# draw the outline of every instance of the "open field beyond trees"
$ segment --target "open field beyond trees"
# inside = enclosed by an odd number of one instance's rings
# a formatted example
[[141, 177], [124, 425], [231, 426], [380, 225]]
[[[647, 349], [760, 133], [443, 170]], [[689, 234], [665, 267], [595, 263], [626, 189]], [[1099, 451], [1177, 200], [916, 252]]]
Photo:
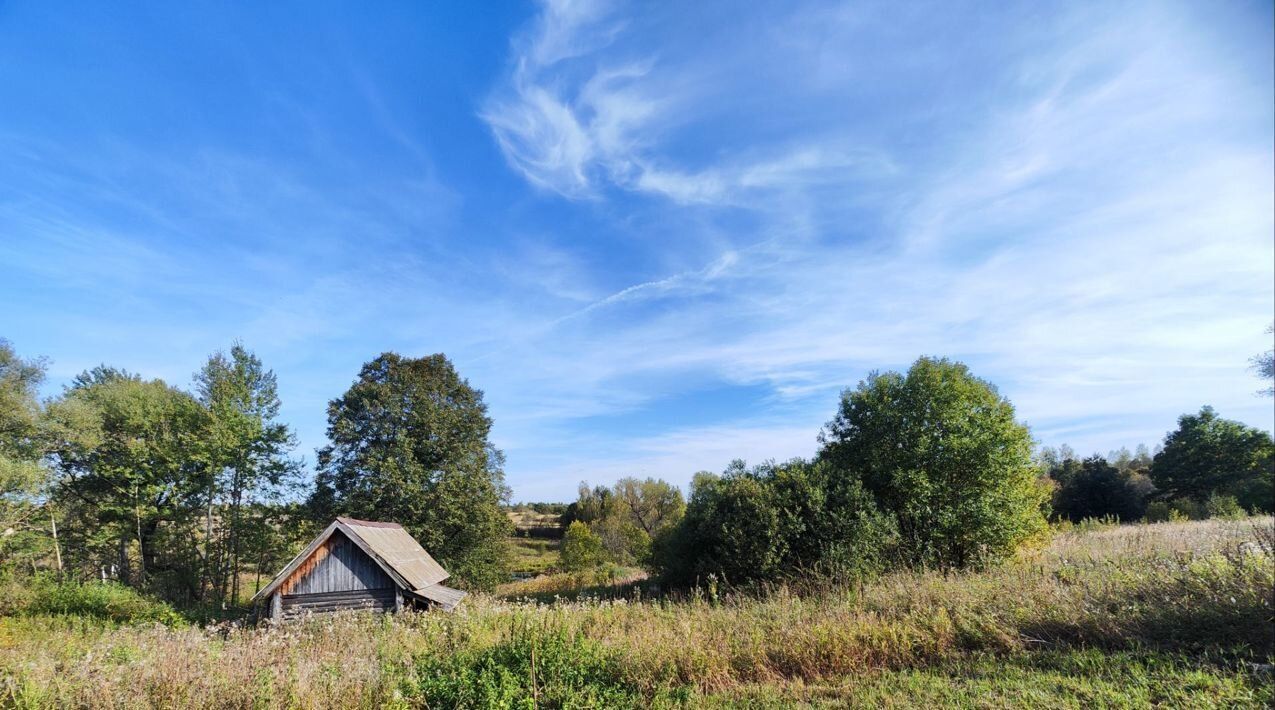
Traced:
[[29, 586], [5, 588], [0, 630], [0, 704], [18, 707], [315, 707], [570, 707], [851, 705], [867, 707], [930, 704], [994, 707], [1016, 704], [1057, 707], [1265, 707], [1273, 701], [1272, 518], [1117, 526], [1083, 525], [1055, 534], [1048, 543], [985, 571], [891, 573], [855, 588], [798, 589], [777, 585], [745, 594], [706, 584], [686, 597], [659, 598], [648, 590], [548, 603], [475, 594], [455, 615], [427, 613], [392, 616], [345, 614], [260, 629], [190, 624], [158, 604], [101, 591], [91, 600], [89, 587], [57, 594]]

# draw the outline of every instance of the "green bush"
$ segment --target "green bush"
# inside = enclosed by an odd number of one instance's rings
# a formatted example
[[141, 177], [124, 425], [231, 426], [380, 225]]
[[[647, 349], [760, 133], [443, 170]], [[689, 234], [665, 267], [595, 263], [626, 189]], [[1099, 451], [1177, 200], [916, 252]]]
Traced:
[[1144, 517], [1144, 521], [1148, 523], [1157, 523], [1170, 521], [1173, 511], [1170, 505], [1167, 501], [1153, 501], [1147, 505]]
[[1232, 520], [1237, 520], [1246, 517], [1246, 512], [1239, 504], [1235, 496], [1214, 493], [1204, 504], [1209, 518], [1218, 518]]
[[569, 572], [580, 572], [596, 568], [605, 562], [605, 553], [600, 539], [591, 530], [588, 524], [578, 521], [573, 521], [568, 527], [560, 547], [560, 565], [563, 570]]
[[735, 462], [723, 477], [699, 478], [681, 525], [673, 533], [655, 539], [655, 559], [664, 579], [675, 584], [692, 584], [712, 579], [734, 584], [808, 576], [856, 582], [884, 570], [897, 556], [898, 534], [892, 517], [882, 514], [856, 479], [843, 475], [828, 463], [813, 463], [798, 459], [779, 465], [767, 464], [747, 470], [742, 462]]
[[922, 357], [903, 374], [897, 372], [873, 373], [855, 389], [843, 391], [837, 414], [822, 431], [820, 460], [832, 463], [844, 476], [856, 478], [881, 509], [897, 521], [903, 560], [910, 565], [957, 568], [1001, 560], [1013, 554], [1021, 544], [1045, 532], [1048, 489], [1039, 479], [1039, 470], [1032, 460], [1033, 441], [1027, 427], [1017, 421], [1013, 405], [990, 383], [974, 376], [964, 364], [948, 360]]
[[185, 619], [168, 604], [145, 596], [131, 588], [114, 582], [83, 582], [60, 581], [49, 575], [10, 577], [0, 583], [0, 616], [64, 615], [85, 617], [119, 623], [156, 622], [171, 626], [185, 625]]
[[1208, 512], [1204, 505], [1196, 501], [1189, 498], [1178, 498], [1170, 502], [1171, 512], [1170, 520], [1177, 522], [1182, 522], [1188, 520], [1203, 520], [1208, 518]]

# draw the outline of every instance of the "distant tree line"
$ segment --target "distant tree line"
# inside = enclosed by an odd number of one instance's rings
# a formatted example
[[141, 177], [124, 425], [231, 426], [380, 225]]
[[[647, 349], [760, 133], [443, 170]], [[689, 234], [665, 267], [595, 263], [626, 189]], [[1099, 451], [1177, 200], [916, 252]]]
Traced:
[[509, 507], [509, 510], [516, 512], [532, 512], [545, 515], [562, 515], [567, 509], [570, 504], [561, 502], [519, 502]]
[[1275, 508], [1275, 444], [1268, 432], [1220, 417], [1212, 407], [1205, 406], [1197, 413], [1180, 416], [1177, 430], [1171, 431], [1154, 455], [1141, 445], [1132, 454], [1126, 449], [1115, 451], [1105, 458], [1096, 454], [1080, 460], [1068, 446], [1042, 450], [1038, 460], [1054, 488], [1052, 496], [1054, 516], [1075, 522], [1088, 518], [1114, 518], [1124, 522], [1146, 519], [1153, 522], [1174, 518], [1191, 519], [1272, 512]]

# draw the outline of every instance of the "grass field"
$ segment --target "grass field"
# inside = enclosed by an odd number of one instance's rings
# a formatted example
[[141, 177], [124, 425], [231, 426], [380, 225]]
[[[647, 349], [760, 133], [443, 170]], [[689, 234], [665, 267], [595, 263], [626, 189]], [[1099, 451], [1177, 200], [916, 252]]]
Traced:
[[151, 609], [137, 622], [105, 617], [92, 606], [58, 607], [34, 600], [8, 604], [0, 621], [0, 705], [23, 707], [93, 706], [98, 707], [466, 707], [821, 706], [1268, 707], [1272, 701], [1273, 611], [1272, 520], [1264, 519], [1076, 529], [1000, 568], [950, 575], [932, 572], [896, 573], [857, 588], [797, 590], [778, 586], [757, 596], [707, 590], [683, 599], [588, 599], [548, 604], [474, 595], [454, 615], [410, 614], [395, 618], [354, 614], [312, 619], [267, 630], [157, 622]]
[[532, 538], [510, 538], [509, 542], [511, 551], [510, 561], [513, 577], [521, 579], [547, 573], [555, 569], [559, 561], [558, 549], [561, 540]]

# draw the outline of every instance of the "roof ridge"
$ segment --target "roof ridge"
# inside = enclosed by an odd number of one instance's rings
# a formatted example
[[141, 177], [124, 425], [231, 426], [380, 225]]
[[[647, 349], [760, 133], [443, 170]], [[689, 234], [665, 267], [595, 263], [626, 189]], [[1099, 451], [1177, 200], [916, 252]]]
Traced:
[[336, 520], [344, 524], [363, 527], [398, 528], [402, 529], [402, 525], [395, 522], [367, 521], [350, 517], [338, 516]]

